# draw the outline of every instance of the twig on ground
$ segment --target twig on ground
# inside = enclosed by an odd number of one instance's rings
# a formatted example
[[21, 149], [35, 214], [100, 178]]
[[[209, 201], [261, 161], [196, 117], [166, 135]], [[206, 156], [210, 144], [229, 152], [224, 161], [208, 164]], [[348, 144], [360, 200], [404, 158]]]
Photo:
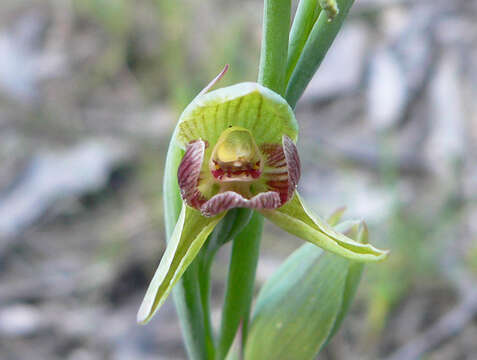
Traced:
[[432, 327], [399, 349], [385, 360], [417, 360], [425, 353], [433, 349], [446, 340], [454, 336], [464, 329], [467, 324], [472, 321], [477, 313], [477, 288], [468, 287], [467, 292], [461, 297], [461, 301], [449, 312], [445, 315]]

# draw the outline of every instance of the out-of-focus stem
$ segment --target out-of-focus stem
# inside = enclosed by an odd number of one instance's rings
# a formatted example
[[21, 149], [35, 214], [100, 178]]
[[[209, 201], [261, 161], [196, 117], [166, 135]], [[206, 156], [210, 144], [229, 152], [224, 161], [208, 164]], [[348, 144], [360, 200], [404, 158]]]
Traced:
[[245, 340], [247, 335], [250, 310], [254, 287], [255, 275], [259, 254], [260, 243], [263, 226], [263, 217], [254, 211], [252, 218], [248, 224], [233, 241], [226, 292], [222, 312], [222, 316], [220, 336], [217, 351], [217, 360], [223, 360], [227, 355], [241, 324], [242, 328], [242, 339]]
[[320, 14], [311, 31], [307, 41], [288, 83], [285, 95], [286, 99], [293, 109], [320, 65], [322, 61], [339, 31], [354, 1], [355, 0], [338, 0], [339, 14], [331, 21], [329, 21], [327, 13], [323, 11]]
[[[226, 357], [241, 324], [242, 326], [242, 340], [246, 341], [250, 311], [255, 279], [255, 273], [258, 260], [260, 243], [263, 226], [263, 217], [259, 214], [254, 212], [252, 218], [248, 224], [233, 241], [226, 293], [223, 306], [221, 328], [216, 360], [221, 360]], [[282, 95], [284, 94], [286, 82], [286, 72], [291, 11], [291, 0], [264, 0], [264, 7], [262, 42], [258, 82], [262, 85]]]
[[286, 78], [286, 82], [288, 82], [292, 74], [307, 40], [311, 30], [318, 17], [321, 8], [318, 4], [318, 0], [300, 0], [296, 12], [290, 32], [287, 63]]
[[264, 0], [263, 28], [261, 52], [258, 82], [281, 95], [283, 95], [285, 90], [288, 45], [291, 11], [291, 0]]
[[[200, 294], [197, 265], [194, 261], [183, 275], [174, 288], [173, 293], [176, 309], [181, 325], [185, 345], [190, 359], [193, 360], [206, 360], [210, 359], [208, 352], [207, 339], [203, 318], [203, 311]], [[164, 196], [164, 218], [165, 222], [167, 239], [169, 239], [172, 233], [178, 218], [182, 205], [177, 179], [177, 170], [183, 154], [182, 150], [173, 142], [175, 137], [173, 134], [167, 155], [164, 177], [163, 198]]]

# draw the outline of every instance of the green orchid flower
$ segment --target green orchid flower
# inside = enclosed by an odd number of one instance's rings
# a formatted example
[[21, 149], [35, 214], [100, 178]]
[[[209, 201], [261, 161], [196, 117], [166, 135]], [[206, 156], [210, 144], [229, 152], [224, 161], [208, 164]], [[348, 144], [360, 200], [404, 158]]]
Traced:
[[180, 118], [173, 136], [173, 141], [183, 149], [184, 153], [177, 170], [177, 179], [183, 202], [180, 215], [161, 261], [148, 289], [137, 316], [138, 322], [147, 323], [163, 303], [176, 283], [194, 259], [214, 228], [231, 208], [249, 208], [259, 212], [271, 221], [286, 231], [326, 250], [352, 260], [364, 262], [376, 262], [386, 258], [388, 252], [353, 240], [338, 232], [306, 208], [296, 189], [300, 176], [300, 162], [296, 146], [298, 134], [298, 125], [291, 107], [280, 95], [256, 83], [246, 82], [208, 92], [213, 85], [221, 78], [227, 69], [226, 67], [192, 102], [184, 111]]

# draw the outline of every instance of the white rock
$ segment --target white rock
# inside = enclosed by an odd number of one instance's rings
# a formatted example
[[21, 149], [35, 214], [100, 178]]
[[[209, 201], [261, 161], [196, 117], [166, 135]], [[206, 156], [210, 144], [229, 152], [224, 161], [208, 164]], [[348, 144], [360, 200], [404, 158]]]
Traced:
[[7, 337], [21, 337], [31, 335], [43, 328], [44, 322], [38, 310], [32, 306], [26, 305], [13, 305], [3, 308], [0, 312], [0, 335]]
[[128, 159], [131, 150], [124, 144], [109, 140], [101, 140], [97, 139], [84, 142], [70, 149], [61, 151], [46, 151], [38, 154], [34, 159], [22, 178], [13, 188], [0, 199], [0, 248], [2, 244], [1, 240], [13, 237], [36, 220], [44, 211], [56, 201], [63, 198], [79, 196], [85, 193], [97, 191], [106, 185], [111, 170]]
[[39, 82], [43, 79], [56, 76], [64, 71], [66, 67], [66, 59], [64, 54], [55, 53], [49, 49], [45, 49], [39, 45], [41, 42], [40, 38], [47, 23], [47, 19], [39, 13], [34, 12], [30, 12], [18, 19], [12, 29], [7, 30], [0, 32], [0, 89], [11, 98], [26, 103], [34, 101], [39, 96]]
[[464, 153], [465, 135], [465, 118], [462, 101], [462, 94], [460, 89], [461, 79], [459, 73], [459, 60], [456, 54], [449, 52], [443, 58], [438, 68], [437, 73], [431, 84], [429, 92], [429, 97], [431, 113], [430, 117], [431, 129], [426, 145], [425, 156], [432, 169], [442, 177], [450, 178], [454, 176], [454, 169], [455, 161], [461, 159]]
[[355, 90], [359, 87], [365, 63], [368, 46], [369, 36], [369, 32], [365, 25], [357, 23], [350, 23], [340, 32], [325, 58], [318, 71], [309, 84], [304, 93], [301, 101], [306, 102], [315, 101], [334, 96], [341, 93]]
[[393, 53], [387, 50], [379, 50], [374, 57], [370, 65], [370, 74], [367, 92], [367, 105], [368, 119], [374, 128], [380, 130], [388, 128], [396, 123], [399, 119], [403, 111], [406, 104], [406, 99], [407, 87], [403, 70]]

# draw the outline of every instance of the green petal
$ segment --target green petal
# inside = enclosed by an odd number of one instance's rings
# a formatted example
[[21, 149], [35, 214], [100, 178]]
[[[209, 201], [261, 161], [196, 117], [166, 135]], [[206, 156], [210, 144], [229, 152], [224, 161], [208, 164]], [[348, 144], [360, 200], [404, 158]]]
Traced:
[[327, 224], [314, 215], [304, 206], [300, 197], [296, 191], [294, 197], [283, 206], [275, 210], [262, 210], [263, 215], [286, 231], [331, 252], [356, 261], [367, 262], [375, 262], [383, 260], [387, 257], [388, 251], [380, 250], [369, 244], [361, 244], [334, 230]]
[[184, 204], [177, 223], [163, 256], [151, 282], [145, 296], [137, 315], [137, 321], [144, 324], [148, 322], [163, 303], [175, 284], [180, 278], [197, 254], [211, 232], [225, 214], [225, 212], [217, 216], [209, 218], [202, 216], [200, 212]]
[[281, 144], [283, 134], [287, 135], [296, 142], [298, 131], [298, 126], [293, 112], [286, 100], [276, 93], [256, 83], [246, 82], [215, 90], [195, 98], [192, 102], [184, 111], [180, 118], [176, 140], [183, 149], [190, 141], [201, 139], [209, 143], [209, 149], [214, 146], [222, 132], [230, 126], [242, 127], [251, 131], [258, 145], [265, 143], [276, 143]]

